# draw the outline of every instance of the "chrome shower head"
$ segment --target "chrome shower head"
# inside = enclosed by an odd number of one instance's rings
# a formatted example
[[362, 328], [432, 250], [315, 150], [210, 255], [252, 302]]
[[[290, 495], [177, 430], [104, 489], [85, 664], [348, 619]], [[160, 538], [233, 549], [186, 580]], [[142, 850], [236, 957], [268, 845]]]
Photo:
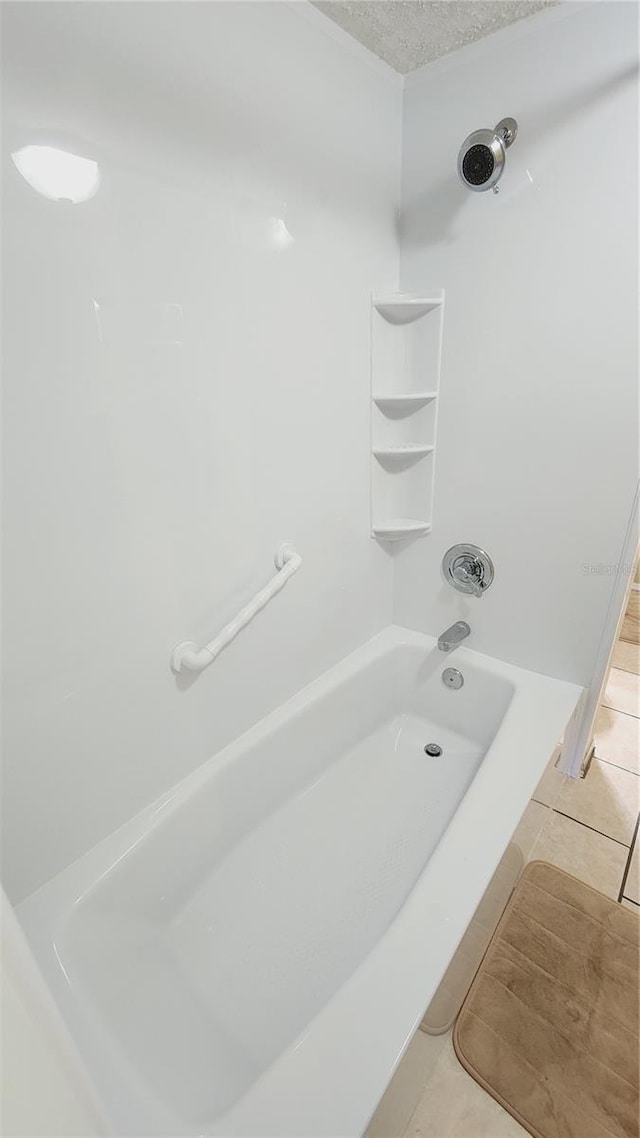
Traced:
[[497, 183], [503, 172], [506, 156], [506, 151], [516, 138], [518, 127], [516, 120], [512, 118], [505, 118], [499, 122], [493, 130], [483, 129], [471, 133], [465, 140], [460, 149], [458, 156], [458, 172], [461, 180], [466, 187], [475, 192], [482, 192], [491, 189], [498, 193]]

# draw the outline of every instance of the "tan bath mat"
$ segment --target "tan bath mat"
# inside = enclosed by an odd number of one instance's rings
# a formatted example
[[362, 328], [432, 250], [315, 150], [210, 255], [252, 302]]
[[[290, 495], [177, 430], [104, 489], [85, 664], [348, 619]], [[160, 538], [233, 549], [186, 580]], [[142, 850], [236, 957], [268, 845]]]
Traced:
[[536, 1138], [637, 1138], [639, 1130], [638, 1080], [639, 922], [637, 915], [548, 863], [534, 862], [527, 865], [502, 918], [458, 1018], [452, 1037], [457, 1056], [472, 1077]]

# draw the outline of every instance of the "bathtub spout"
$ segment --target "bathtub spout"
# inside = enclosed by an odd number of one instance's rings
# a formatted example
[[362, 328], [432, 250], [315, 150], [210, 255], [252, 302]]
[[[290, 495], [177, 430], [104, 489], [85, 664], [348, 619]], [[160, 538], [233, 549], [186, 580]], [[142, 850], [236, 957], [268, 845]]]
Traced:
[[471, 630], [469, 624], [464, 621], [457, 621], [440, 635], [438, 639], [438, 648], [442, 651], [447, 652], [451, 651], [461, 643], [470, 634]]

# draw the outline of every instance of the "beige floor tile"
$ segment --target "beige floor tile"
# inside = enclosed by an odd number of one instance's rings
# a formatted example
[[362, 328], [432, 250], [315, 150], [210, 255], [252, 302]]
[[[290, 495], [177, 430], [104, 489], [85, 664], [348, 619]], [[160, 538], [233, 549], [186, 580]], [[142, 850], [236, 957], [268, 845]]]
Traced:
[[628, 855], [628, 848], [562, 815], [551, 811], [531, 855], [533, 860], [538, 859], [550, 862], [610, 897], [617, 900]]
[[637, 717], [640, 716], [640, 677], [634, 673], [611, 667], [609, 675], [606, 690], [602, 701], [605, 706]]
[[613, 667], [638, 674], [640, 671], [640, 646], [623, 640], [618, 640], [615, 646], [611, 663]]
[[609, 837], [630, 846], [640, 806], [640, 776], [594, 757], [585, 779], [567, 779], [555, 802], [555, 809], [599, 831]]
[[640, 903], [640, 841], [636, 838], [632, 857], [624, 889], [624, 896], [633, 901]]
[[426, 1085], [434, 1071], [439, 1058], [447, 1042], [447, 1035], [430, 1036], [418, 1030], [411, 1041], [370, 1122], [364, 1138], [399, 1138], [403, 1133], [414, 1112]]
[[596, 720], [594, 732], [597, 756], [640, 775], [640, 721], [632, 716], [605, 707], [601, 707]]
[[640, 905], [639, 905], [624, 897], [623, 896], [621, 903], [624, 907], [635, 912], [638, 916], [639, 921], [640, 919]]
[[405, 1133], [405, 1138], [525, 1138], [527, 1132], [488, 1094], [470, 1077], [455, 1056], [449, 1035], [446, 1046]]
[[532, 800], [549, 806], [553, 806], [567, 778], [563, 772], [559, 771], [555, 764], [560, 752], [560, 746], [554, 752], [532, 796]]

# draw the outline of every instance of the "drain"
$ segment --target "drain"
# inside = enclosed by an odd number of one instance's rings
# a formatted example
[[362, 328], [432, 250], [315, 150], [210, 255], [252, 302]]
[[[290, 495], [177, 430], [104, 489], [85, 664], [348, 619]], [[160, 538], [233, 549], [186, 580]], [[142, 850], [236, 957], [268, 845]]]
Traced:
[[435, 743], [428, 743], [424, 748], [424, 752], [431, 757], [437, 757], [441, 756], [443, 752], [441, 746]]

